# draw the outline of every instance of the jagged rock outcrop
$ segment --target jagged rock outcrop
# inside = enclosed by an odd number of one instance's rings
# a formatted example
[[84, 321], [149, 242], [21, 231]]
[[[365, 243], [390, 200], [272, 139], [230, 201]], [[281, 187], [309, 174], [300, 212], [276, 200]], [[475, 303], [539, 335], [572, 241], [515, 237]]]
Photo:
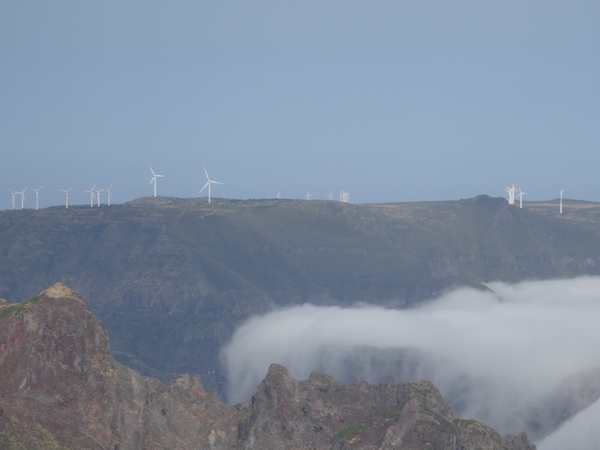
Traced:
[[386, 383], [374, 385], [363, 382], [348, 386], [341, 383], [329, 376], [313, 372], [307, 381], [298, 381], [292, 378], [284, 367], [274, 364], [261, 384], [255, 390], [252, 401], [252, 415], [241, 423], [240, 430], [243, 449], [307, 449], [312, 448], [341, 450], [354, 448], [367, 449], [416, 449], [425, 448], [451, 450], [483, 449], [531, 450], [536, 448], [523, 434], [509, 442], [492, 429], [478, 422], [455, 419], [450, 408], [435, 386], [424, 380], [414, 383]]
[[222, 448], [232, 448], [237, 441], [237, 424], [240, 409], [225, 405], [203, 387], [199, 377], [182, 376], [164, 385], [154, 379], [143, 377], [137, 372], [116, 362], [110, 353], [107, 333], [104, 325], [87, 310], [83, 298], [63, 285], [58, 283], [30, 301], [20, 304], [0, 307], [0, 431], [11, 430], [17, 435], [27, 435], [26, 431], [39, 426], [51, 433], [57, 440], [74, 449], [151, 449], [174, 448], [181, 449], [210, 448], [211, 443]]
[[347, 386], [326, 375], [313, 372], [308, 381], [296, 381], [283, 366], [272, 365], [265, 379], [256, 389], [251, 402], [229, 407], [205, 389], [199, 377], [181, 376], [167, 384], [144, 376], [114, 360], [110, 353], [107, 333], [104, 325], [87, 310], [84, 299], [62, 284], [58, 283], [26, 303], [0, 306], [0, 448], [17, 449], [211, 449], [407, 449], [426, 448], [437, 449], [531, 450], [536, 448], [523, 434], [509, 442], [488, 427], [477, 422], [454, 419], [449, 406], [434, 386], [427, 381], [373, 385], [364, 382]]

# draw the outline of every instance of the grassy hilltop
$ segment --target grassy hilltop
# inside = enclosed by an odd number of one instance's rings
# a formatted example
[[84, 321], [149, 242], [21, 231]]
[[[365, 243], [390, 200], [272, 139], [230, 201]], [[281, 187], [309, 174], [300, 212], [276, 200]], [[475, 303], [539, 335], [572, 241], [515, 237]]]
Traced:
[[121, 360], [150, 375], [166, 378], [175, 373], [200, 373], [208, 386], [216, 388], [221, 380], [217, 358], [220, 345], [227, 341], [236, 325], [251, 315], [269, 310], [274, 305], [291, 305], [308, 301], [318, 304], [352, 304], [358, 301], [402, 307], [430, 298], [453, 286], [466, 285], [478, 287], [490, 280], [514, 281], [600, 273], [600, 203], [565, 201], [565, 214], [559, 216], [557, 202], [529, 203], [522, 210], [502, 199], [483, 196], [459, 201], [358, 205], [326, 201], [261, 200], [239, 201], [218, 200], [209, 206], [203, 199], [144, 198], [122, 205], [96, 208], [80, 207], [0, 212], [0, 296], [13, 302], [29, 298], [58, 280], [69, 285], [89, 300], [89, 308], [107, 323], [113, 352]]

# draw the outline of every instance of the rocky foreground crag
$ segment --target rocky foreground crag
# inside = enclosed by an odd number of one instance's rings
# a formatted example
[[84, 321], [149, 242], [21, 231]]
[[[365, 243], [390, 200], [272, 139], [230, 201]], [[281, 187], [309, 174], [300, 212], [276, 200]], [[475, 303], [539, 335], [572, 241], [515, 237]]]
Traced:
[[182, 376], [168, 383], [145, 377], [114, 360], [110, 352], [106, 327], [86, 309], [85, 301], [76, 293], [59, 283], [29, 301], [19, 304], [0, 303], [0, 449], [287, 449], [415, 449], [422, 448], [452, 450], [485, 449], [525, 450], [536, 449], [523, 433], [509, 442], [490, 428], [475, 421], [456, 419], [437, 389], [427, 381], [373, 385], [364, 382], [347, 386], [326, 375], [313, 373], [307, 381], [294, 380], [281, 365], [272, 365], [264, 381], [256, 388], [251, 401], [234, 406], [226, 405], [204, 387], [199, 377]]

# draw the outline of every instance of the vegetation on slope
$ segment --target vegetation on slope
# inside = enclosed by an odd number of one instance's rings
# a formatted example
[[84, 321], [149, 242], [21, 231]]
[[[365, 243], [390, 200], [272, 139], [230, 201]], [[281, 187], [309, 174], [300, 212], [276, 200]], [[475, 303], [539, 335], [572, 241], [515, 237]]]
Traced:
[[563, 277], [600, 273], [600, 205], [587, 203], [584, 208], [564, 208], [569, 213], [559, 217], [544, 205], [521, 209], [500, 198], [480, 197], [453, 202], [434, 202], [375, 205], [355, 205], [326, 201], [259, 200], [253, 201], [217, 201], [209, 205], [197, 199], [146, 198], [124, 205], [96, 208], [80, 207], [0, 212], [0, 295], [14, 302], [29, 297], [57, 281], [67, 283], [89, 299], [89, 307], [105, 321], [111, 336], [112, 350], [118, 358], [147, 374], [165, 378], [181, 372], [200, 373], [207, 384], [215, 389], [222, 380], [217, 357], [220, 346], [227, 341], [236, 325], [249, 316], [269, 310], [274, 305], [290, 305], [305, 302], [349, 305], [360, 301], [402, 308], [436, 295], [453, 286], [466, 285], [481, 287], [481, 283], [499, 279], [509, 281]]

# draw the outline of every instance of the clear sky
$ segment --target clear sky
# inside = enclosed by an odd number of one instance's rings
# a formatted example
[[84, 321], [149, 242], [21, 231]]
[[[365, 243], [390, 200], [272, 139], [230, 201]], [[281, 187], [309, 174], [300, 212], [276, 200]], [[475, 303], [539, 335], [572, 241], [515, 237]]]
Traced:
[[[211, 177], [226, 184], [214, 187], [212, 196], [234, 198], [302, 198], [308, 190], [316, 200], [346, 190], [352, 203], [456, 199], [485, 194], [501, 197], [505, 185], [515, 182], [534, 200], [556, 198], [560, 187], [569, 189], [565, 197], [600, 201], [600, 1], [518, 0], [306, 1], [100, 1], [0, 1], [0, 209], [10, 208], [10, 190], [44, 185], [39, 197], [42, 207], [62, 203], [64, 196], [57, 189], [72, 187], [71, 202], [84, 204], [90, 197], [82, 191], [113, 184], [114, 203], [152, 194], [150, 166], [167, 177], [159, 180], [158, 194], [194, 198], [205, 183], [203, 165]], [[26, 206], [33, 207], [33, 193], [28, 192]]]

